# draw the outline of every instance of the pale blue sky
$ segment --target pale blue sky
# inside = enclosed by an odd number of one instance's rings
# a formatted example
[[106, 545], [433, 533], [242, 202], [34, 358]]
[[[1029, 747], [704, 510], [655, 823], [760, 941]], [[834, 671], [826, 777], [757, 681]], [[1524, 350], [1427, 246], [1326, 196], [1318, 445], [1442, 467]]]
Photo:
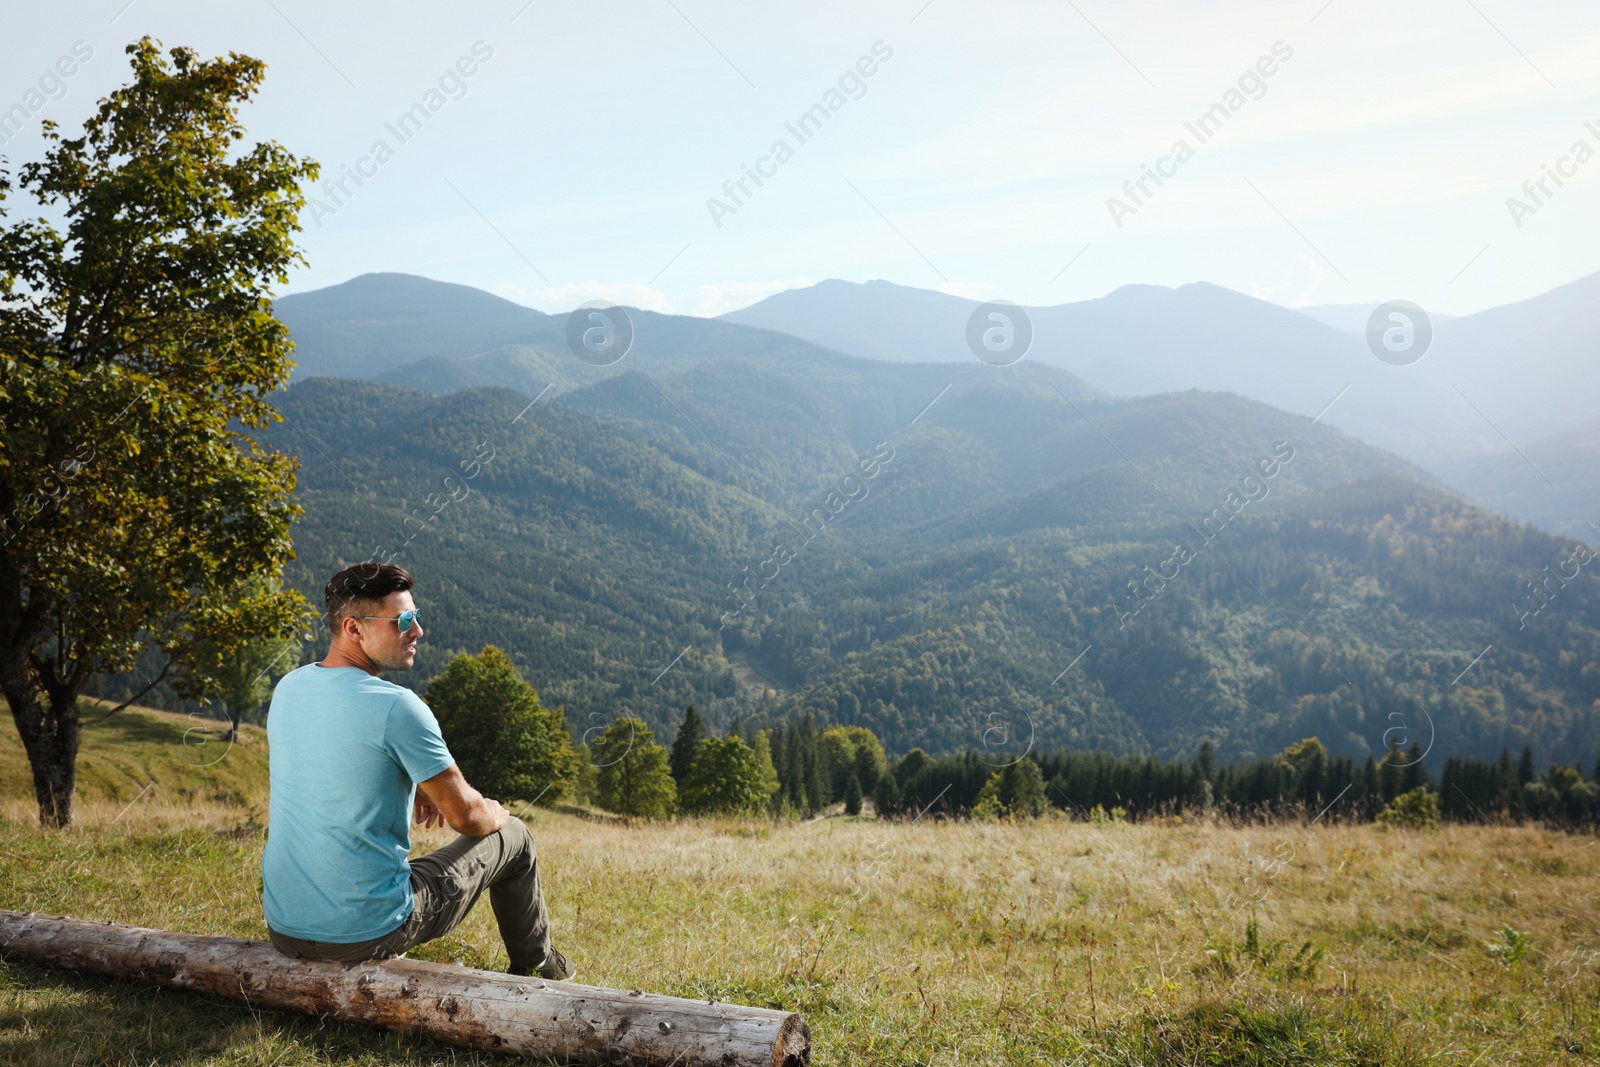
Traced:
[[[312, 191], [331, 211], [302, 235], [310, 263], [286, 292], [322, 287], [370, 271], [404, 271], [481, 287], [552, 313], [596, 297], [680, 313], [718, 314], [785, 287], [828, 278], [873, 279], [1038, 305], [1095, 297], [1126, 283], [1212, 282], [1290, 305], [1409, 299], [1434, 312], [1461, 314], [1533, 295], [1600, 269], [1600, 158], [1564, 164], [1571, 176], [1517, 227], [1506, 201], [1583, 141], [1600, 153], [1600, 9], [1591, 3], [1470, 0], [1255, 2], [823, 2], [780, 6], [689, 0], [576, 3], [506, 0], [450, 11], [437, 4], [332, 4], [295, 0], [234, 4], [114, 0], [12, 11], [0, 49], [0, 111], [18, 104], [79, 40], [94, 53], [30, 118], [30, 130], [0, 147], [12, 170], [38, 154], [37, 119], [50, 117], [74, 131], [96, 98], [127, 78], [124, 44], [145, 33], [210, 54], [240, 50], [269, 63], [266, 89], [245, 116], [250, 132], [322, 161], [326, 180], [360, 161], [381, 138], [395, 151], [346, 202]], [[491, 53], [404, 145], [386, 128], [478, 43]], [[892, 52], [805, 144], [784, 126], [818, 102], [877, 44]], [[1273, 45], [1291, 51], [1204, 145], [1183, 127], [1225, 96]], [[1183, 137], [1195, 155], [1118, 226], [1106, 203]], [[783, 139], [794, 153], [718, 226], [706, 202]]]

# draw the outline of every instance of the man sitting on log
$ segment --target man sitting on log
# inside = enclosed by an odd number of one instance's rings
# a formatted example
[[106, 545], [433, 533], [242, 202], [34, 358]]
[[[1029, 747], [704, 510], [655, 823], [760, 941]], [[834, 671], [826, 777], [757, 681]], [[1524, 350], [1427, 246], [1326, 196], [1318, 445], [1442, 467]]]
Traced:
[[[400, 566], [367, 562], [337, 572], [325, 587], [326, 618], [332, 635], [327, 657], [289, 672], [275, 687], [267, 719], [271, 793], [269, 830], [262, 863], [265, 915], [273, 945], [288, 955], [356, 962], [400, 955], [459, 926], [485, 889], [510, 958], [509, 973], [571, 981], [576, 973], [572, 963], [551, 945], [534, 841], [524, 824], [471, 786], [455, 764], [429, 706], [409, 690], [379, 678], [381, 671], [410, 669], [423, 631], [411, 592], [413, 577]], [[443, 848], [408, 862], [412, 813], [420, 826], [449, 826], [461, 835]]]

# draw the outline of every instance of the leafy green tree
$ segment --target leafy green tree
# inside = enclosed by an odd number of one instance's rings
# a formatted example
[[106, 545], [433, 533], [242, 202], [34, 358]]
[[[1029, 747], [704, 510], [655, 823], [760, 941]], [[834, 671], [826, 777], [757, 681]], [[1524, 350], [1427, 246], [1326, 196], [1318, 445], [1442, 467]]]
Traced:
[[[231, 651], [206, 638], [196, 643], [195, 659], [222, 683], [220, 700], [231, 721], [226, 740], [236, 743], [242, 717], [256, 710], [270, 698], [276, 679], [299, 665], [299, 654], [304, 645], [304, 635], [279, 636], [267, 635], [247, 639]], [[275, 589], [275, 583], [261, 582], [253, 583], [251, 590], [258, 595], [269, 593]]]
[[594, 746], [598, 759], [597, 796], [599, 805], [607, 810], [625, 815], [661, 819], [671, 816], [677, 807], [677, 786], [670, 772], [667, 749], [653, 742], [653, 734], [642, 720], [634, 717], [620, 717], [605, 730]]
[[853, 769], [864, 791], [870, 793], [876, 786], [877, 780], [887, 766], [887, 760], [882, 747], [868, 730], [870, 743], [858, 739]]
[[1030, 758], [1023, 758], [1003, 768], [1000, 783], [1000, 800], [1008, 811], [1034, 817], [1042, 815], [1049, 807], [1042, 774], [1038, 764]]
[[855, 725], [830, 727], [821, 733], [820, 746], [826, 754], [827, 764], [831, 771], [831, 794], [836, 797], [844, 796], [847, 779], [852, 773], [856, 774], [864, 791], [871, 791], [887, 761], [882, 745], [870, 729]]
[[701, 744], [708, 737], [708, 730], [695, 705], [690, 704], [686, 709], [671, 748], [670, 767], [673, 778], [681, 786], [689, 774]]
[[762, 788], [764, 795], [764, 804], [771, 804], [782, 786], [773, 760], [769, 730], [762, 730], [757, 733], [753, 749], [761, 772]]
[[754, 752], [741, 738], [709, 738], [704, 741], [680, 793], [680, 805], [684, 811], [697, 814], [712, 813], [744, 813], [758, 811], [768, 800], [763, 771]]
[[598, 770], [595, 764], [595, 750], [581, 738], [574, 743], [580, 762], [580, 772], [571, 794], [573, 801], [580, 804], [594, 803], [598, 788]]
[[1314, 803], [1321, 794], [1329, 758], [1327, 749], [1318, 737], [1308, 737], [1288, 747], [1275, 758], [1278, 764], [1290, 770], [1294, 777], [1295, 787], [1304, 802]]
[[441, 731], [465, 778], [486, 795], [504, 799], [515, 798], [551, 805], [570, 793], [581, 779], [581, 757], [574, 746], [561, 711], [544, 709], [535, 688], [524, 680], [505, 652], [489, 644], [478, 655], [462, 654], [427, 684], [424, 697], [440, 723]]
[[[165, 55], [147, 38], [128, 46], [133, 80], [104, 98], [78, 138], [64, 139], [44, 121], [45, 159], [20, 168], [21, 186], [65, 221], [65, 234], [40, 217], [0, 226], [0, 685], [30, 762], [42, 825], [70, 826], [80, 728], [76, 699], [92, 677], [134, 670], [142, 647], [155, 647], [166, 663], [129, 702], [170, 677], [177, 694], [194, 700], [218, 697], [229, 684], [196, 655], [201, 640], [226, 654], [259, 639], [288, 637], [308, 627], [315, 615], [294, 591], [249, 594], [252, 579], [277, 576], [291, 552], [295, 458], [255, 444], [247, 434], [279, 418], [267, 397], [288, 379], [291, 344], [286, 328], [272, 316], [269, 288], [304, 259], [292, 243], [304, 199], [299, 183], [316, 179], [318, 167], [270, 141], [246, 147], [237, 109], [258, 91], [265, 64], [237, 53], [209, 61], [182, 47]], [[0, 221], [11, 180], [0, 172]]]
[[978, 793], [970, 814], [975, 818], [987, 820], [999, 818], [1008, 813], [1001, 803], [999, 793], [1001, 772], [995, 770], [984, 784]]
[[1277, 761], [1291, 768], [1296, 774], [1302, 776], [1319, 763], [1326, 763], [1328, 756], [1327, 749], [1317, 737], [1308, 737], [1288, 747], [1276, 757]]
[[1037, 817], [1043, 814], [1049, 807], [1041, 770], [1032, 759], [1023, 758], [993, 773], [980, 790], [972, 813], [979, 817], [1016, 816]]
[[823, 755], [827, 774], [830, 798], [843, 796], [848, 777], [853, 772], [857, 747], [854, 739], [842, 726], [834, 726], [823, 730], [819, 738], [819, 748]]
[[931, 758], [921, 747], [915, 747], [906, 753], [894, 766], [894, 776], [902, 786], [906, 784], [932, 762]]

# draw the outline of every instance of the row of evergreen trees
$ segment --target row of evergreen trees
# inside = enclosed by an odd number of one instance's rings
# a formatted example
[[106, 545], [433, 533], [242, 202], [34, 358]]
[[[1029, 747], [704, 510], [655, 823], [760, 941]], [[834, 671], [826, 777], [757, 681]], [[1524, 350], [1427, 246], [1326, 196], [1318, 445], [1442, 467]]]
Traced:
[[1420, 747], [1392, 748], [1381, 760], [1331, 756], [1317, 738], [1308, 738], [1269, 759], [1219, 766], [1208, 742], [1191, 761], [1064, 751], [1029, 756], [1000, 768], [976, 750], [934, 759], [916, 748], [887, 769], [874, 796], [879, 814], [890, 817], [1000, 813], [1040, 814], [1047, 804], [1088, 818], [1097, 812], [1132, 818], [1178, 815], [1212, 809], [1233, 817], [1304, 817], [1313, 819], [1372, 821], [1399, 797], [1427, 791], [1441, 819], [1460, 822], [1537, 821], [1577, 830], [1600, 827], [1600, 761], [1587, 775], [1581, 766], [1552, 765], [1537, 773], [1530, 748], [1515, 762], [1505, 749], [1496, 761], [1454, 755], [1446, 760], [1437, 783], [1425, 765]]
[[1219, 766], [1209, 741], [1189, 761], [1060, 750], [1001, 762], [976, 750], [935, 758], [918, 748], [891, 762], [871, 730], [856, 725], [819, 728], [810, 715], [758, 730], [735, 720], [725, 737], [713, 736], [694, 704], [687, 708], [669, 750], [657, 742], [639, 717], [621, 716], [591, 739], [573, 740], [560, 709], [547, 710], [502, 651], [488, 645], [479, 655], [461, 655], [429, 684], [425, 694], [466, 777], [492, 796], [590, 802], [625, 815], [653, 818], [712, 813], [811, 816], [841, 801], [855, 815], [870, 795], [879, 816], [904, 818], [1007, 815], [1038, 816], [1053, 806], [1077, 815], [1137, 818], [1214, 810], [1231, 817], [1285, 817], [1371, 821], [1401, 797], [1428, 794], [1427, 810], [1448, 821], [1538, 820], [1548, 825], [1575, 828], [1600, 827], [1600, 762], [1587, 774], [1581, 766], [1552, 765], [1538, 773], [1530, 748], [1515, 762], [1506, 750], [1495, 761], [1452, 755], [1435, 782], [1417, 745], [1393, 748], [1381, 759], [1332, 756], [1317, 738], [1306, 739], [1267, 759]]

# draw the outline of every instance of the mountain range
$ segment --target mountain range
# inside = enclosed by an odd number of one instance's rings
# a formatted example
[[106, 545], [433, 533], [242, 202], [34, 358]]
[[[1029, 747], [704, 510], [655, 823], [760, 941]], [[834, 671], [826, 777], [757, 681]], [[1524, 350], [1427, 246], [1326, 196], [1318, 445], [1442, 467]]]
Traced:
[[[1048, 358], [1049, 316], [1028, 358], [1003, 368], [966, 358], [873, 359], [760, 325], [627, 311], [635, 340], [624, 358], [596, 367], [567, 349], [567, 322], [466, 288], [398, 275], [375, 275], [277, 303], [298, 344], [296, 378], [275, 400], [285, 419], [260, 436], [301, 457], [296, 555], [286, 579], [313, 598], [334, 569], [367, 558], [390, 558], [415, 570], [429, 631], [412, 684], [487, 642], [503, 646], [581, 736], [628, 712], [668, 737], [690, 701], [715, 724], [780, 721], [793, 713], [872, 727], [892, 750], [980, 748], [998, 765], [1028, 749], [1061, 746], [1185, 756], [1208, 739], [1228, 758], [1268, 755], [1314, 733], [1337, 752], [1380, 752], [1399, 737], [1424, 744], [1429, 760], [1531, 744], [1543, 759], [1600, 757], [1600, 601], [1568, 542], [1472, 502], [1439, 472], [1360, 438], [1331, 417], [1183, 380], [1133, 396]], [[1207, 287], [1119, 291], [1096, 311], [1109, 346], [1118, 305], [1148, 340], [1185, 337], [1150, 308], [1214, 316], [1211, 342], [1232, 344], [1238, 375], [1273, 351], [1217, 308], [1320, 342], [1334, 359], [1341, 333], [1306, 316]], [[1178, 368], [1181, 358], [1123, 348], [1125, 354]], [[925, 310], [955, 298], [910, 292]], [[856, 300], [882, 284], [839, 289]]]
[[[1600, 459], [1590, 398], [1600, 393], [1600, 323], [1590, 309], [1600, 305], [1599, 273], [1532, 299], [1459, 318], [1435, 316], [1432, 345], [1418, 362], [1398, 367], [1376, 359], [1360, 327], [1373, 308], [1341, 305], [1292, 310], [1212, 285], [1126, 286], [1098, 300], [1024, 309], [1034, 336], [1024, 361], [1067, 370], [1087, 388], [1126, 397], [1194, 389], [1230, 392], [1337, 425], [1355, 436], [1405, 457], [1484, 505], [1565, 536], [1588, 537], [1600, 515]], [[884, 362], [975, 363], [966, 330], [979, 301], [887, 283], [830, 281], [780, 293], [713, 322], [628, 309], [636, 340], [624, 359], [603, 368], [573, 358], [566, 339], [567, 315], [545, 315], [478, 290], [405, 275], [373, 273], [330, 288], [280, 299], [277, 309], [298, 343], [296, 378], [320, 375], [371, 378], [437, 393], [490, 384], [559, 394], [638, 367], [652, 373], [718, 355], [765, 356], [780, 362], [814, 358], [819, 348]]]

